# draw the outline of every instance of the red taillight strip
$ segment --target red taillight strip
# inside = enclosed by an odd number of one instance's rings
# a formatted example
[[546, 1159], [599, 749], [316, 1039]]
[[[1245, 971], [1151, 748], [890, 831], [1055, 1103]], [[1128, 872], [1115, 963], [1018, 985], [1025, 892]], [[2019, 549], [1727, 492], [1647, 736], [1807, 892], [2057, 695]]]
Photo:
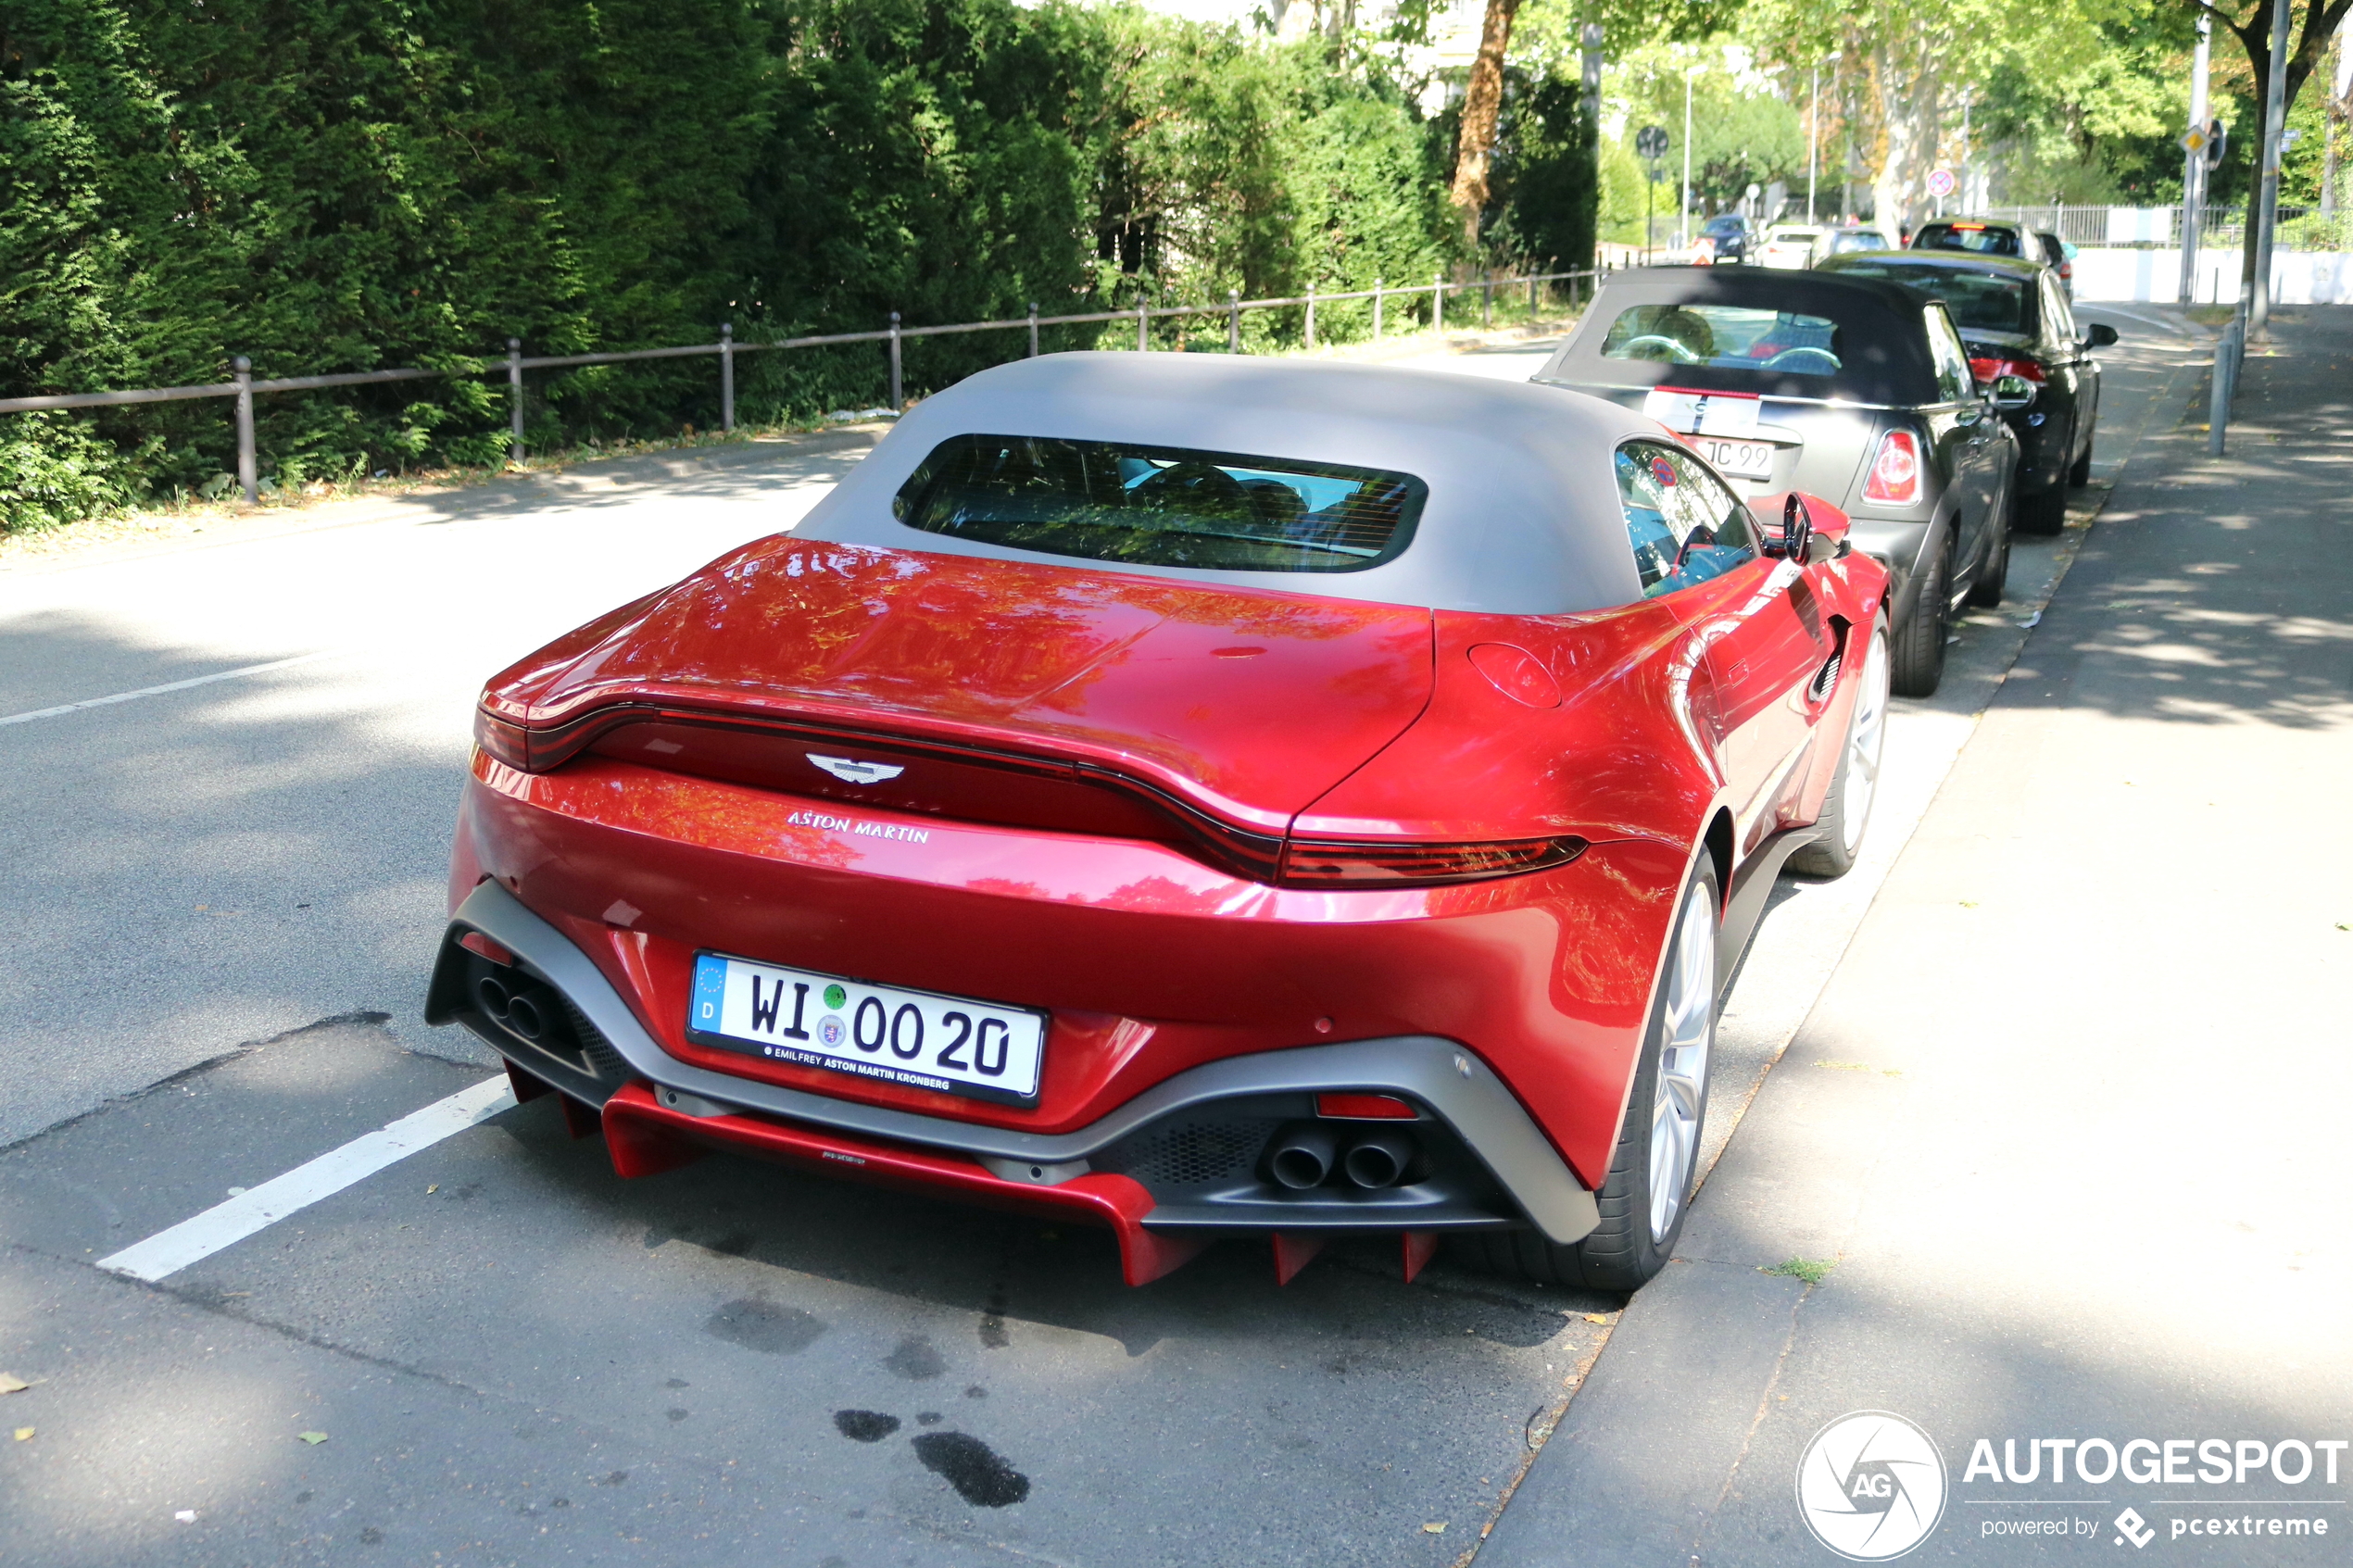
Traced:
[[1589, 847], [1584, 839], [1565, 836], [1466, 844], [1384, 843], [1374, 841], [1292, 840], [1286, 848], [1279, 882], [1285, 886], [1331, 888], [1444, 884], [1483, 881], [1554, 868], [1575, 859]]
[[1991, 357], [1982, 357], [1969, 359], [1972, 375], [1981, 383], [1989, 383], [2003, 375], [2013, 374], [2036, 383], [2046, 383], [2046, 372], [2037, 360]]

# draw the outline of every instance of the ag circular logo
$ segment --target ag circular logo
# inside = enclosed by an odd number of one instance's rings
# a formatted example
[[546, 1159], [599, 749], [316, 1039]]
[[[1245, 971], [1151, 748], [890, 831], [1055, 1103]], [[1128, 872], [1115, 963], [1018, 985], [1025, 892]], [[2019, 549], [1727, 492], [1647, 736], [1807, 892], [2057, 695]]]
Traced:
[[1813, 1535], [1830, 1550], [1851, 1561], [1877, 1562], [1903, 1556], [1926, 1538], [1939, 1523], [1947, 1499], [1947, 1473], [1940, 1452], [1927, 1433], [1909, 1420], [1889, 1412], [1866, 1410], [1832, 1421], [1814, 1436], [1799, 1461], [1795, 1488], [1800, 1513]]

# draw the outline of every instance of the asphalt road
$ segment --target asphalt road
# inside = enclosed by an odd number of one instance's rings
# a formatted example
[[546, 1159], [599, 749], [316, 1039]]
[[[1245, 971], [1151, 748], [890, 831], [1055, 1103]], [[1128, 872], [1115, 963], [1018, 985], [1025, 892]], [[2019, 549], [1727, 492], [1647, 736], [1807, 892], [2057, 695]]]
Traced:
[[[1231, 1243], [1145, 1291], [1120, 1286], [1108, 1239], [724, 1161], [625, 1185], [540, 1101], [454, 1135], [150, 1287], [97, 1271], [94, 1261], [484, 1077], [479, 1050], [416, 1017], [440, 922], [447, 831], [481, 679], [554, 633], [799, 516], [873, 437], [848, 432], [816, 441], [635, 459], [456, 494], [323, 508], [0, 571], [0, 719], [187, 681], [206, 684], [0, 725], [11, 809], [0, 832], [0, 1367], [34, 1386], [0, 1397], [0, 1413], [34, 1435], [0, 1451], [0, 1554], [22, 1562], [609, 1561], [704, 1562], [1454, 1562], [1477, 1543], [1606, 1338], [1623, 1303], [1529, 1288], [1440, 1264], [1410, 1288], [1383, 1248], [1334, 1248], [1282, 1290], [1263, 1253]], [[1785, 883], [1732, 995], [1711, 1119], [1713, 1154], [1836, 967], [1865, 909], [2082, 535], [2019, 544], [2010, 606], [1964, 623], [1944, 692], [1895, 716], [1888, 779], [1866, 865], [1835, 884]], [[2173, 384], [2190, 340], [2157, 339], [2120, 319], [2101, 468], [2110, 471]], [[1450, 367], [1511, 374], [1506, 356], [1482, 353]]]

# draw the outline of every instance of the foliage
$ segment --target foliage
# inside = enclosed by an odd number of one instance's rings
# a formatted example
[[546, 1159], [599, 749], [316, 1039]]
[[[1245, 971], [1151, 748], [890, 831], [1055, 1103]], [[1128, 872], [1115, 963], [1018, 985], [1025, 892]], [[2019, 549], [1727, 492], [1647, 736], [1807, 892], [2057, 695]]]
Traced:
[[[1784, 94], [1755, 69], [1737, 69], [1738, 58], [1720, 46], [1706, 49], [1653, 46], [1628, 51], [1611, 76], [1614, 102], [1624, 117], [1626, 147], [1642, 126], [1656, 125], [1668, 131], [1671, 150], [1662, 165], [1667, 178], [1661, 189], [1661, 207], [1671, 214], [1680, 195], [1686, 73], [1690, 75], [1692, 105], [1691, 152], [1694, 209], [1710, 213], [1739, 202], [1750, 182], [1768, 187], [1778, 181], [1802, 193], [1807, 167], [1806, 123], [1792, 100], [1802, 101], [1803, 93]], [[1637, 216], [1642, 194], [1632, 192]]]
[[[407, 365], [491, 368], [493, 374], [257, 399], [261, 466], [276, 483], [413, 466], [501, 461], [508, 409], [495, 365], [510, 335], [542, 354], [711, 342], [725, 320], [739, 341], [880, 327], [894, 309], [912, 325], [1103, 307], [1155, 295], [1206, 299], [1422, 278], [1459, 257], [1444, 199], [1447, 145], [1377, 54], [1321, 40], [1277, 47], [1124, 6], [978, 0], [12, 0], [0, 14], [0, 395], [222, 382], [241, 352], [262, 378]], [[209, 400], [0, 420], [0, 527], [39, 524], [209, 484], [233, 465], [228, 403]], [[532, 373], [526, 422], [535, 445], [716, 423], [717, 379], [707, 358]], [[762, 422], [880, 400], [884, 355], [860, 346], [738, 358], [739, 418]], [[1020, 347], [1011, 332], [907, 343], [908, 390], [939, 386]], [[1533, 190], [1559, 140], [1531, 129]], [[1092, 345], [1074, 329], [1052, 346]]]

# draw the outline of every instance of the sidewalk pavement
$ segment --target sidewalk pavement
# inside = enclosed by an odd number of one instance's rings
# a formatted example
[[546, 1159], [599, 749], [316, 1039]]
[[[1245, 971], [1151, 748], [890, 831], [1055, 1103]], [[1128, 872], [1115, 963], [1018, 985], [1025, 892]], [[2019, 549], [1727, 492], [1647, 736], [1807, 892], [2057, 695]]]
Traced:
[[[2353, 722], [2353, 307], [2283, 309], [2273, 354], [2248, 359], [2226, 458], [2208, 460], [2198, 416], [2148, 438], [1806, 1022], [1769, 1076], [1696, 1203], [1675, 1263], [1637, 1298], [1478, 1555], [1479, 1566], [1830, 1563], [1795, 1496], [1801, 1457], [1824, 1426], [1855, 1411], [1894, 1411], [1926, 1430], [1944, 1458], [1943, 1513], [1915, 1560], [2010, 1563], [2074, 1551], [2195, 1550], [2215, 1563], [2344, 1562], [2353, 1529], [2353, 1035], [2344, 1017], [2353, 958], [2353, 819], [2344, 809]], [[2058, 1469], [2075, 1443], [2144, 1438], [2173, 1467], [2138, 1484], [2145, 1449], [2120, 1473]], [[1937, 1489], [1915, 1474], [1873, 1551], [1906, 1533], [1903, 1512]], [[2018, 1482], [1972, 1463], [1981, 1439], [2020, 1476]]]

